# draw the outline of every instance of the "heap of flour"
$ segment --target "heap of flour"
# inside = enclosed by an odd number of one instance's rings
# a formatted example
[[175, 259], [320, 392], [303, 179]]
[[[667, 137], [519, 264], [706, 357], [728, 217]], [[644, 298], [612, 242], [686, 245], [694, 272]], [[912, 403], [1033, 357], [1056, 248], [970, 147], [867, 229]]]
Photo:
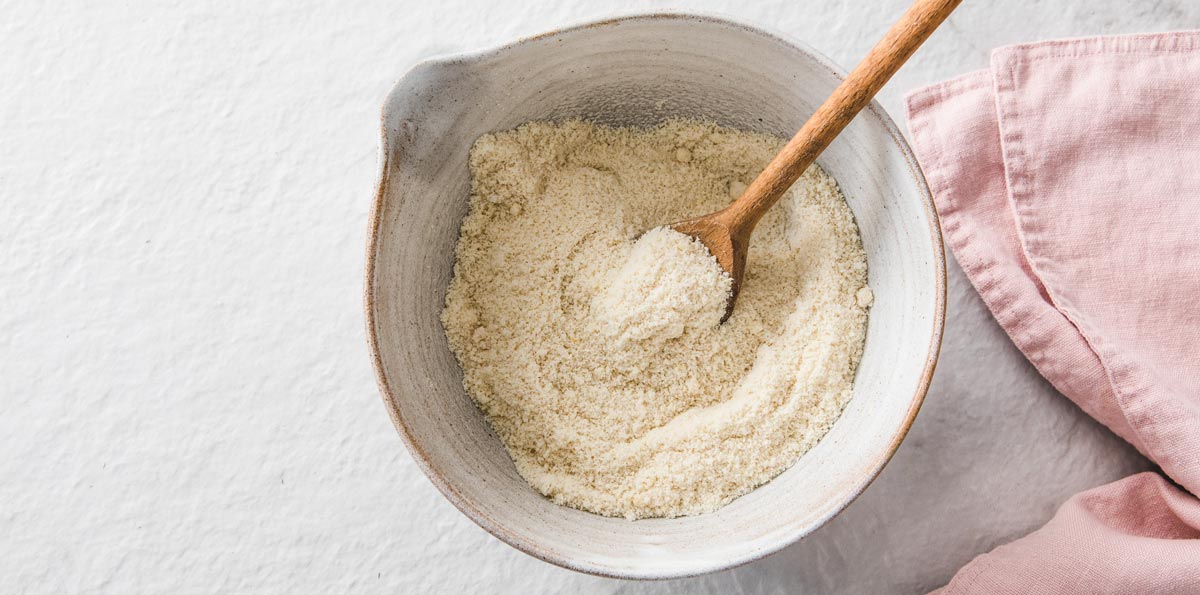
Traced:
[[666, 227], [659, 227], [648, 232], [634, 244], [625, 263], [608, 277], [593, 303], [593, 313], [606, 333], [621, 344], [638, 343], [662, 344], [676, 339], [689, 330], [694, 334], [717, 327], [724, 314], [731, 293], [732, 279], [720, 266], [704, 245], [697, 240]]
[[865, 258], [853, 218], [833, 180], [813, 166], [758, 226], [737, 306], [729, 320], [720, 324], [731, 282], [702, 244], [660, 225], [716, 210], [737, 196], [783, 144], [781, 139], [694, 122], [673, 121], [649, 130], [601, 127], [581, 122], [527, 124], [514, 131], [481, 137], [471, 151], [472, 196], [456, 250], [455, 272], [442, 317], [449, 342], [464, 371], [464, 384], [506, 446], [520, 474], [537, 490], [560, 503], [602, 514], [632, 518], [677, 516], [714, 510], [783, 472], [826, 433], [848, 401], [864, 338], [870, 294], [866, 284]]

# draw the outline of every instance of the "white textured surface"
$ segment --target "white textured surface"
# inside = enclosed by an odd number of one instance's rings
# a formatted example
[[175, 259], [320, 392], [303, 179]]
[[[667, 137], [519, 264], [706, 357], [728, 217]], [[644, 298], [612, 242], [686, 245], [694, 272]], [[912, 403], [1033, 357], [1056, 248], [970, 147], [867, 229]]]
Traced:
[[[396, 2], [93, 3], [88, 7], [0, 1], [0, 368], [0, 579], [8, 592], [523, 592], [682, 593], [687, 592], [918, 593], [941, 584], [967, 559], [1042, 523], [1068, 495], [1147, 466], [1133, 452], [1048, 387], [1009, 343], [952, 264], [946, 339], [933, 389], [908, 439], [875, 484], [841, 516], [807, 539], [765, 560], [719, 574], [671, 582], [633, 583], [580, 575], [529, 558], [491, 538], [442, 499], [406, 454], [377, 396], [363, 338], [360, 290], [366, 220], [375, 169], [378, 107], [391, 82], [422, 56], [488, 46], [571, 21], [662, 4], [564, 1], [533, 4]], [[1200, 5], [1184, 0], [1146, 3], [1024, 0], [1004, 3], [966, 2], [880, 97], [899, 121], [903, 91], [985, 65], [989, 47], [1051, 37], [1200, 27]], [[732, 14], [794, 35], [847, 66], [863, 54], [906, 3], [708, 1], [681, 5]]]

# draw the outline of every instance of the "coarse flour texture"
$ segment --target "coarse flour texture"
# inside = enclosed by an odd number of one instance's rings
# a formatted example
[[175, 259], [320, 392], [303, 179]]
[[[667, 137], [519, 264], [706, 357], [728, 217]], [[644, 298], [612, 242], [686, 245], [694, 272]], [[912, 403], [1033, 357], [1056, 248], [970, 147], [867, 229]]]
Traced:
[[786, 470], [827, 432], [851, 396], [851, 385], [862, 350], [871, 295], [866, 286], [866, 262], [855, 222], [832, 177], [812, 166], [756, 228], [743, 285], [731, 319], [719, 323], [731, 282], [702, 245], [661, 225], [720, 209], [738, 195], [784, 143], [781, 139], [689, 121], [671, 121], [652, 129], [607, 128], [576, 121], [526, 124], [513, 131], [480, 137], [471, 150], [472, 195], [457, 247], [455, 269], [442, 318], [451, 347], [464, 370], [464, 384], [506, 446], [520, 474], [537, 490], [559, 503], [609, 516], [670, 517], [713, 511]]

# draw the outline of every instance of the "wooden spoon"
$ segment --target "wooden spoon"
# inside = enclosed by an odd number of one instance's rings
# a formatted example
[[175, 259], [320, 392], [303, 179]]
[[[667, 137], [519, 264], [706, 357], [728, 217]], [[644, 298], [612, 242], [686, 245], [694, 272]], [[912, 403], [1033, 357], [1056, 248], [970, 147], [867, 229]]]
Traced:
[[864, 109], [880, 89], [963, 0], [917, 0], [845, 79], [738, 199], [722, 210], [700, 217], [672, 224], [673, 229], [697, 239], [709, 249], [723, 269], [731, 275], [733, 282], [723, 321], [730, 316], [743, 278], [750, 238], [756, 224], [859, 112]]

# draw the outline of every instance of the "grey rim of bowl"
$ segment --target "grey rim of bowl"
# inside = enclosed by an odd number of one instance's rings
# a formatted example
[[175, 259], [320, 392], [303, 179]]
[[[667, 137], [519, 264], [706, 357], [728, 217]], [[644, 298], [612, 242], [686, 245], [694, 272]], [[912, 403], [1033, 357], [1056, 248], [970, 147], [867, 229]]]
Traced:
[[[431, 464], [426, 454], [415, 441], [401, 418], [385, 376], [379, 350], [374, 309], [374, 275], [380, 223], [379, 214], [384, 198], [390, 149], [385, 123], [387, 104], [386, 100], [380, 118], [380, 143], [375, 197], [369, 217], [365, 270], [364, 301], [366, 331], [378, 388], [393, 424], [419, 467], [441, 493], [461, 512], [492, 535], [523, 553], [564, 568], [599, 576], [626, 579], [666, 579], [696, 576], [737, 567], [761, 559], [795, 543], [839, 514], [864, 491], [888, 463], [909, 431], [928, 391], [936, 366], [943, 336], [946, 305], [946, 275], [944, 247], [939, 218], [924, 176], [907, 142], [892, 119], [876, 100], [867, 109], [883, 123], [894, 145], [902, 152], [913, 180], [919, 189], [929, 222], [936, 272], [934, 327], [925, 365], [905, 420], [872, 470], [837, 508], [813, 527], [800, 531], [768, 548], [722, 562], [679, 571], [622, 574], [606, 568], [570, 560], [535, 543], [526, 542], [486, 515], [460, 494]], [[498, 47], [425, 60], [413, 66], [410, 72], [431, 64], [471, 61], [501, 52], [530, 41], [633, 21], [672, 20], [705, 22], [734, 27], [750, 34], [766, 37], [810, 57], [843, 80], [847, 73], [821, 53], [785, 34], [725, 16], [691, 11], [655, 11], [629, 14], [611, 18], [582, 22], [521, 39]], [[388, 97], [405, 77], [401, 77], [389, 92]]]

